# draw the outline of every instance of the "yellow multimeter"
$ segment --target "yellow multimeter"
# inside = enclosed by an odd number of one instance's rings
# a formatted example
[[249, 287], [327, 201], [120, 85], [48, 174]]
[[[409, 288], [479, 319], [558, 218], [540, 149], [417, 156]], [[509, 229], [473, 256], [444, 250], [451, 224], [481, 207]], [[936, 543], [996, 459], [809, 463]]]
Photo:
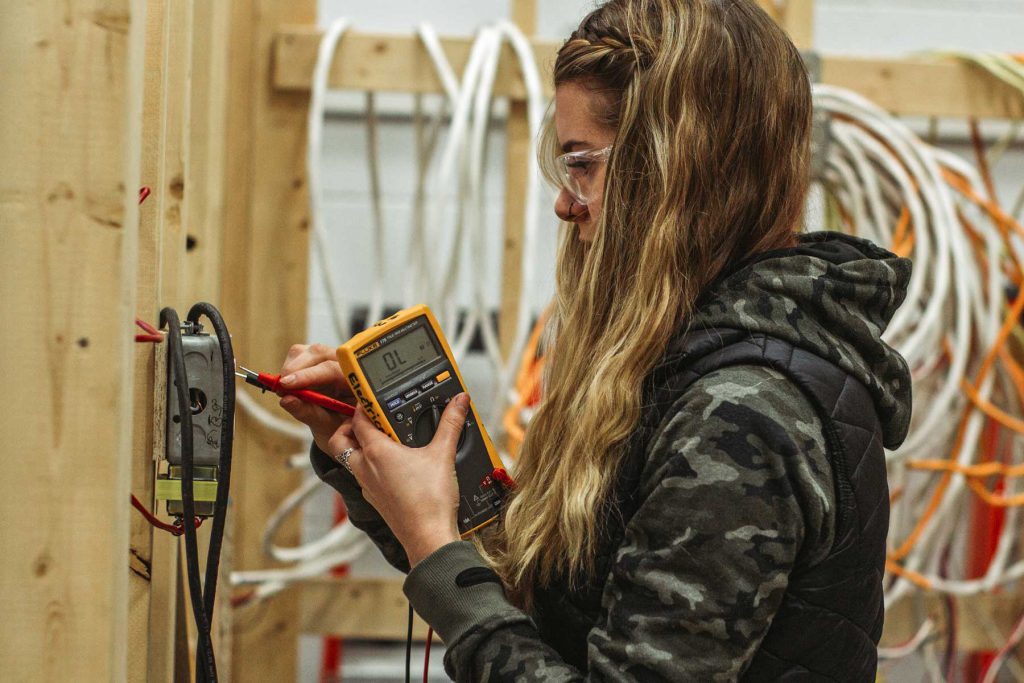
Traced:
[[[415, 305], [378, 322], [337, 348], [338, 360], [355, 396], [376, 427], [398, 443], [421, 448], [431, 441], [446, 404], [466, 388], [449, 346], [433, 314], [426, 305]], [[491, 478], [493, 471], [503, 466], [472, 402], [458, 444], [456, 458], [456, 471], [460, 495], [457, 523], [463, 537], [497, 518], [503, 500]]]

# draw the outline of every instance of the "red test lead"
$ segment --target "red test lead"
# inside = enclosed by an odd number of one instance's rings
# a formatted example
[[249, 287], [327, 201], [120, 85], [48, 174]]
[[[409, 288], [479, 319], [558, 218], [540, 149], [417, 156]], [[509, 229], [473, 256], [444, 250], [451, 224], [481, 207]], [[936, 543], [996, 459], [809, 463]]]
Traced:
[[350, 405], [314, 391], [305, 389], [290, 389], [280, 386], [280, 376], [263, 373], [258, 373], [240, 366], [241, 372], [236, 371], [236, 376], [242, 378], [248, 383], [265, 391], [270, 391], [280, 395], [292, 395], [306, 402], [317, 405], [333, 412], [341, 413], [350, 416], [354, 415], [354, 407]]

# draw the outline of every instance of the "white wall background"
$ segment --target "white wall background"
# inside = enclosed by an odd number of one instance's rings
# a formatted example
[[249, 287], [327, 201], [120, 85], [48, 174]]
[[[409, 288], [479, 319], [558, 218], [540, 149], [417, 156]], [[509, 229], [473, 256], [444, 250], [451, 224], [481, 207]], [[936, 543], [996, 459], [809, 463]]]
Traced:
[[[815, 49], [824, 54], [895, 55], [946, 48], [1024, 52], [1024, 0], [818, 0], [815, 23]], [[350, 114], [362, 105], [361, 95], [337, 95], [332, 100], [337, 111], [326, 122], [322, 168], [326, 187], [326, 224], [332, 235], [332, 259], [345, 282], [363, 282], [372, 275], [369, 231], [372, 224], [366, 168], [365, 135], [362, 122]], [[419, 21], [431, 22], [442, 35], [471, 34], [480, 24], [509, 14], [509, 0], [383, 0], [376, 2], [320, 0], [320, 24], [325, 25], [336, 17], [349, 17], [360, 31], [409, 32]], [[387, 300], [398, 304], [414, 180], [412, 127], [407, 120], [389, 118], [381, 123], [379, 152], [385, 190], [384, 207], [389, 255], [385, 270]], [[498, 304], [503, 196], [502, 188], [503, 148], [499, 125], [491, 140], [486, 233], [490, 236], [489, 260], [486, 269], [491, 306]], [[345, 648], [345, 681], [401, 679], [403, 649], [349, 645]], [[550, 38], [564, 38], [593, 3], [585, 0], [540, 0], [538, 35]], [[535, 300], [542, 302], [551, 285], [556, 222], [546, 201], [543, 209], [545, 238], [539, 246], [537, 270], [543, 276], [530, 287]], [[309, 340], [335, 343], [325, 298], [315, 266], [311, 276]], [[1024, 156], [1019, 145], [1001, 163], [997, 170], [1003, 200], [1009, 203], [1024, 183]], [[307, 508], [306, 533], [318, 533], [330, 523], [330, 491], [326, 491]], [[306, 637], [302, 642], [301, 681], [316, 681], [319, 662], [319, 639]], [[471, 359], [463, 363], [470, 389], [480, 395], [488, 391], [490, 382], [485, 363]], [[969, 156], [970, 150], [962, 143], [963, 123], [944, 121], [939, 131], [951, 137], [950, 147]], [[370, 557], [352, 567], [355, 574], [378, 574], [390, 571], [379, 557]], [[382, 97], [382, 107], [392, 111], [409, 110], [412, 98]], [[439, 680], [445, 679], [440, 667], [441, 651], [432, 656], [433, 670]], [[349, 297], [366, 304], [366, 292], [351, 291]], [[1002, 127], [988, 124], [985, 131], [997, 132]]]

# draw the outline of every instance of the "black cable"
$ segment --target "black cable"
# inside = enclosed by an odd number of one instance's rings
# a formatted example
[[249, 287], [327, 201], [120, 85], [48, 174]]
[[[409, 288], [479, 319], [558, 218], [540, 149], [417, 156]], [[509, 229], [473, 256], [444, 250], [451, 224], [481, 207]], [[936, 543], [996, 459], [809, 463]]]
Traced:
[[199, 302], [192, 306], [187, 317], [188, 322], [198, 323], [201, 316], [205, 316], [210, 322], [218, 341], [221, 353], [224, 390], [224, 404], [221, 417], [220, 449], [218, 467], [218, 482], [207, 562], [203, 596], [205, 611], [211, 624], [213, 619], [220, 558], [227, 513], [232, 458], [235, 403], [234, 357], [229, 332], [221, 314], [211, 303]]
[[414, 611], [410, 601], [408, 612], [408, 624], [406, 650], [405, 673], [405, 679], [406, 683], [411, 683], [411, 656], [413, 632]]
[[181, 487], [183, 512], [186, 564], [191, 604], [197, 628], [197, 648], [196, 677], [199, 682], [215, 683], [217, 679], [216, 669], [210, 636], [210, 626], [204, 605], [198, 558], [198, 545], [195, 524], [193, 441], [193, 428], [187, 374], [182, 345], [180, 320], [174, 308], [166, 307], [160, 311], [160, 327], [166, 325], [168, 329], [167, 339], [172, 376], [177, 398], [181, 432], [182, 479]]

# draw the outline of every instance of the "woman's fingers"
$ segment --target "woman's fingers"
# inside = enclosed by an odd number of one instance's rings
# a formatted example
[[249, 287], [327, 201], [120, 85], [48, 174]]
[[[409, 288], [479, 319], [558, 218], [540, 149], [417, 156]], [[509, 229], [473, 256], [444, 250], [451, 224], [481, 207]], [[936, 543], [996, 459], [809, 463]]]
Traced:
[[280, 398], [279, 405], [296, 419], [310, 427], [315, 437], [324, 433], [333, 433], [339, 426], [341, 422], [338, 417], [315, 405], [305, 402], [294, 396], [287, 395]]
[[336, 360], [327, 360], [312, 366], [294, 370], [282, 376], [281, 385], [289, 389], [300, 389], [321, 386], [330, 386], [342, 395], [351, 395], [348, 385], [339, 364]]
[[355, 437], [365, 448], [371, 448], [375, 446], [393, 443], [392, 440], [377, 428], [366, 414], [361, 405], [355, 412], [352, 422], [352, 425]]
[[[457, 448], [458, 441], [465, 423], [470, 401], [469, 396], [464, 393], [460, 393], [448, 404], [443, 413], [430, 445], [442, 449], [447, 453], [454, 454]], [[356, 439], [366, 447], [372, 448], [377, 445], [392, 444], [392, 440], [377, 428], [360, 406], [356, 411], [352, 421], [352, 427]]]
[[465, 393], [460, 393], [449, 402], [442, 415], [430, 445], [441, 449], [444, 453], [454, 455], [458, 445], [458, 441], [465, 424], [469, 406], [469, 396]]
[[290, 347], [280, 373], [283, 377], [305, 368], [317, 365], [328, 360], [336, 360], [336, 352], [334, 348], [321, 344], [304, 345], [298, 344]]

